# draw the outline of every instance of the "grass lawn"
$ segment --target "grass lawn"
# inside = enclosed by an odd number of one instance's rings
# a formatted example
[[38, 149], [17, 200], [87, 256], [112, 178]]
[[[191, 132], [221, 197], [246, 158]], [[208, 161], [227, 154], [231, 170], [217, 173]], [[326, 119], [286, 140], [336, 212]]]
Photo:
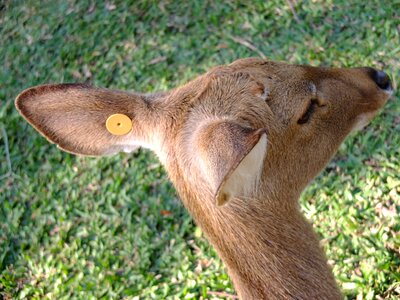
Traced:
[[[386, 70], [391, 76], [396, 88], [400, 84], [400, 0], [351, 0], [269, 1], [106, 1], [59, 0], [30, 1], [0, 1], [0, 299], [225, 299], [224, 294], [235, 294], [222, 263], [181, 204], [163, 169], [152, 153], [142, 150], [132, 155], [123, 154], [101, 159], [76, 157], [62, 152], [45, 140], [17, 114], [13, 102], [19, 91], [34, 85], [53, 82], [90, 82], [98, 86], [146, 92], [163, 91], [184, 83], [212, 66], [228, 63], [238, 58], [264, 55], [273, 60], [331, 66], [372, 66]], [[302, 208], [318, 232], [337, 280], [348, 299], [398, 299], [400, 295], [400, 99], [397, 91], [383, 111], [368, 127], [348, 139], [328, 167], [309, 187], [301, 199]]]

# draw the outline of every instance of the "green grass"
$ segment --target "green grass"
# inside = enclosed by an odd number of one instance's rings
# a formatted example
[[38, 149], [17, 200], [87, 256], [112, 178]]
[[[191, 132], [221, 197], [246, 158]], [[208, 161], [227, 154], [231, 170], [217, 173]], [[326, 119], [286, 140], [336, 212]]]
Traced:
[[[25, 88], [42, 83], [88, 81], [98, 86], [149, 92], [168, 89], [183, 83], [213, 66], [261, 53], [274, 60], [330, 66], [372, 66], [387, 70], [397, 87], [400, 80], [400, 2], [396, 0], [297, 1], [294, 14], [286, 1], [221, 1], [142, 1], [4, 1], [0, 3], [0, 208], [0, 299], [221, 299], [215, 292], [235, 293], [223, 265], [180, 203], [160, 164], [151, 153], [142, 150], [135, 154], [99, 159], [77, 157], [61, 152], [38, 134], [17, 114], [12, 101]], [[336, 277], [348, 299], [396, 299], [400, 294], [400, 195], [400, 102], [398, 91], [379, 116], [365, 129], [349, 138], [326, 170], [309, 187], [302, 197], [302, 207], [320, 235]], [[254, 49], [245, 46], [243, 41], [250, 43]]]

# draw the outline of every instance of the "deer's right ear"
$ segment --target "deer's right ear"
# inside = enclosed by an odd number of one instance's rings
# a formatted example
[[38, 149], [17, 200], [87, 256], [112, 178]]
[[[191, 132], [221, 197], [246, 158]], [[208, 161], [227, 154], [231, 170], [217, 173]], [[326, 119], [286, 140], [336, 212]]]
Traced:
[[[107, 155], [122, 151], [129, 152], [142, 145], [147, 143], [145, 130], [139, 121], [149, 119], [150, 111], [144, 97], [139, 95], [110, 90], [91, 87], [87, 85], [75, 84], [58, 84], [54, 85], [44, 85], [31, 88], [24, 91], [18, 96], [15, 102], [17, 109], [30, 124], [50, 141], [56, 144], [62, 149], [68, 152], [85, 155]], [[124, 114], [132, 120], [133, 126], [131, 131], [123, 135], [115, 135], [109, 132], [106, 127], [106, 121], [112, 114]]]
[[243, 126], [235, 122], [227, 121], [222, 121], [209, 124], [201, 128], [196, 135], [196, 148], [199, 158], [199, 163], [204, 175], [208, 180], [217, 205], [223, 205], [233, 198], [243, 196], [251, 196], [252, 191], [257, 188], [263, 168], [263, 164], [267, 148], [267, 137], [265, 129], [255, 129]]

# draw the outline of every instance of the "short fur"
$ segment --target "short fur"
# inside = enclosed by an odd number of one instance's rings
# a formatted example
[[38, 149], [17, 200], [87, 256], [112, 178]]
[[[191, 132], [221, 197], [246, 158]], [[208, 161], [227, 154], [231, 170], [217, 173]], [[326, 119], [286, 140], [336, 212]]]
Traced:
[[[95, 88], [89, 86], [68, 84], [38, 86], [25, 91], [16, 98], [16, 106], [27, 121], [52, 142], [68, 152], [86, 155], [106, 155], [122, 151], [132, 151], [138, 146], [148, 147], [156, 153], [165, 167], [183, 202], [225, 263], [241, 299], [342, 299], [341, 295], [312, 227], [300, 212], [298, 198], [305, 187], [326, 165], [349, 132], [367, 115], [369, 120], [389, 97], [389, 91], [379, 88], [372, 78], [370, 68], [334, 69], [294, 65], [251, 58], [236, 61], [230, 65], [217, 67], [183, 86], [166, 93], [148, 95]], [[113, 113], [123, 113], [133, 119], [133, 130], [125, 136], [114, 136], [106, 130], [105, 121]], [[311, 100], [316, 103], [309, 120], [302, 125], [298, 122], [307, 112]]]

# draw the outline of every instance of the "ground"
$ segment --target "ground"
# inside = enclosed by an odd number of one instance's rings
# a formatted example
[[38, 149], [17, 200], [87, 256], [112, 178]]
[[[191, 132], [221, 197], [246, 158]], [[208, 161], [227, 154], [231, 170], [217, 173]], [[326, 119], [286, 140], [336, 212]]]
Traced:
[[[145, 92], [163, 91], [184, 83], [212, 66], [251, 56], [264, 56], [274, 60], [328, 66], [371, 66], [388, 71], [396, 88], [400, 80], [400, 2], [391, 0], [235, 1], [28, 1], [16, 0], [0, 2], [0, 298], [9, 299], [224, 299], [235, 293], [223, 265], [181, 204], [162, 167], [152, 153], [142, 150], [133, 155], [122, 154], [102, 159], [76, 157], [60, 151], [35, 132], [16, 112], [13, 101], [23, 89], [39, 84], [54, 82], [89, 82], [98, 86]], [[366, 128], [350, 137], [327, 168], [308, 188], [301, 198], [301, 207], [319, 234], [336, 278], [348, 299], [398, 299], [400, 292], [400, 219], [400, 100], [397, 91], [379, 116]]]

